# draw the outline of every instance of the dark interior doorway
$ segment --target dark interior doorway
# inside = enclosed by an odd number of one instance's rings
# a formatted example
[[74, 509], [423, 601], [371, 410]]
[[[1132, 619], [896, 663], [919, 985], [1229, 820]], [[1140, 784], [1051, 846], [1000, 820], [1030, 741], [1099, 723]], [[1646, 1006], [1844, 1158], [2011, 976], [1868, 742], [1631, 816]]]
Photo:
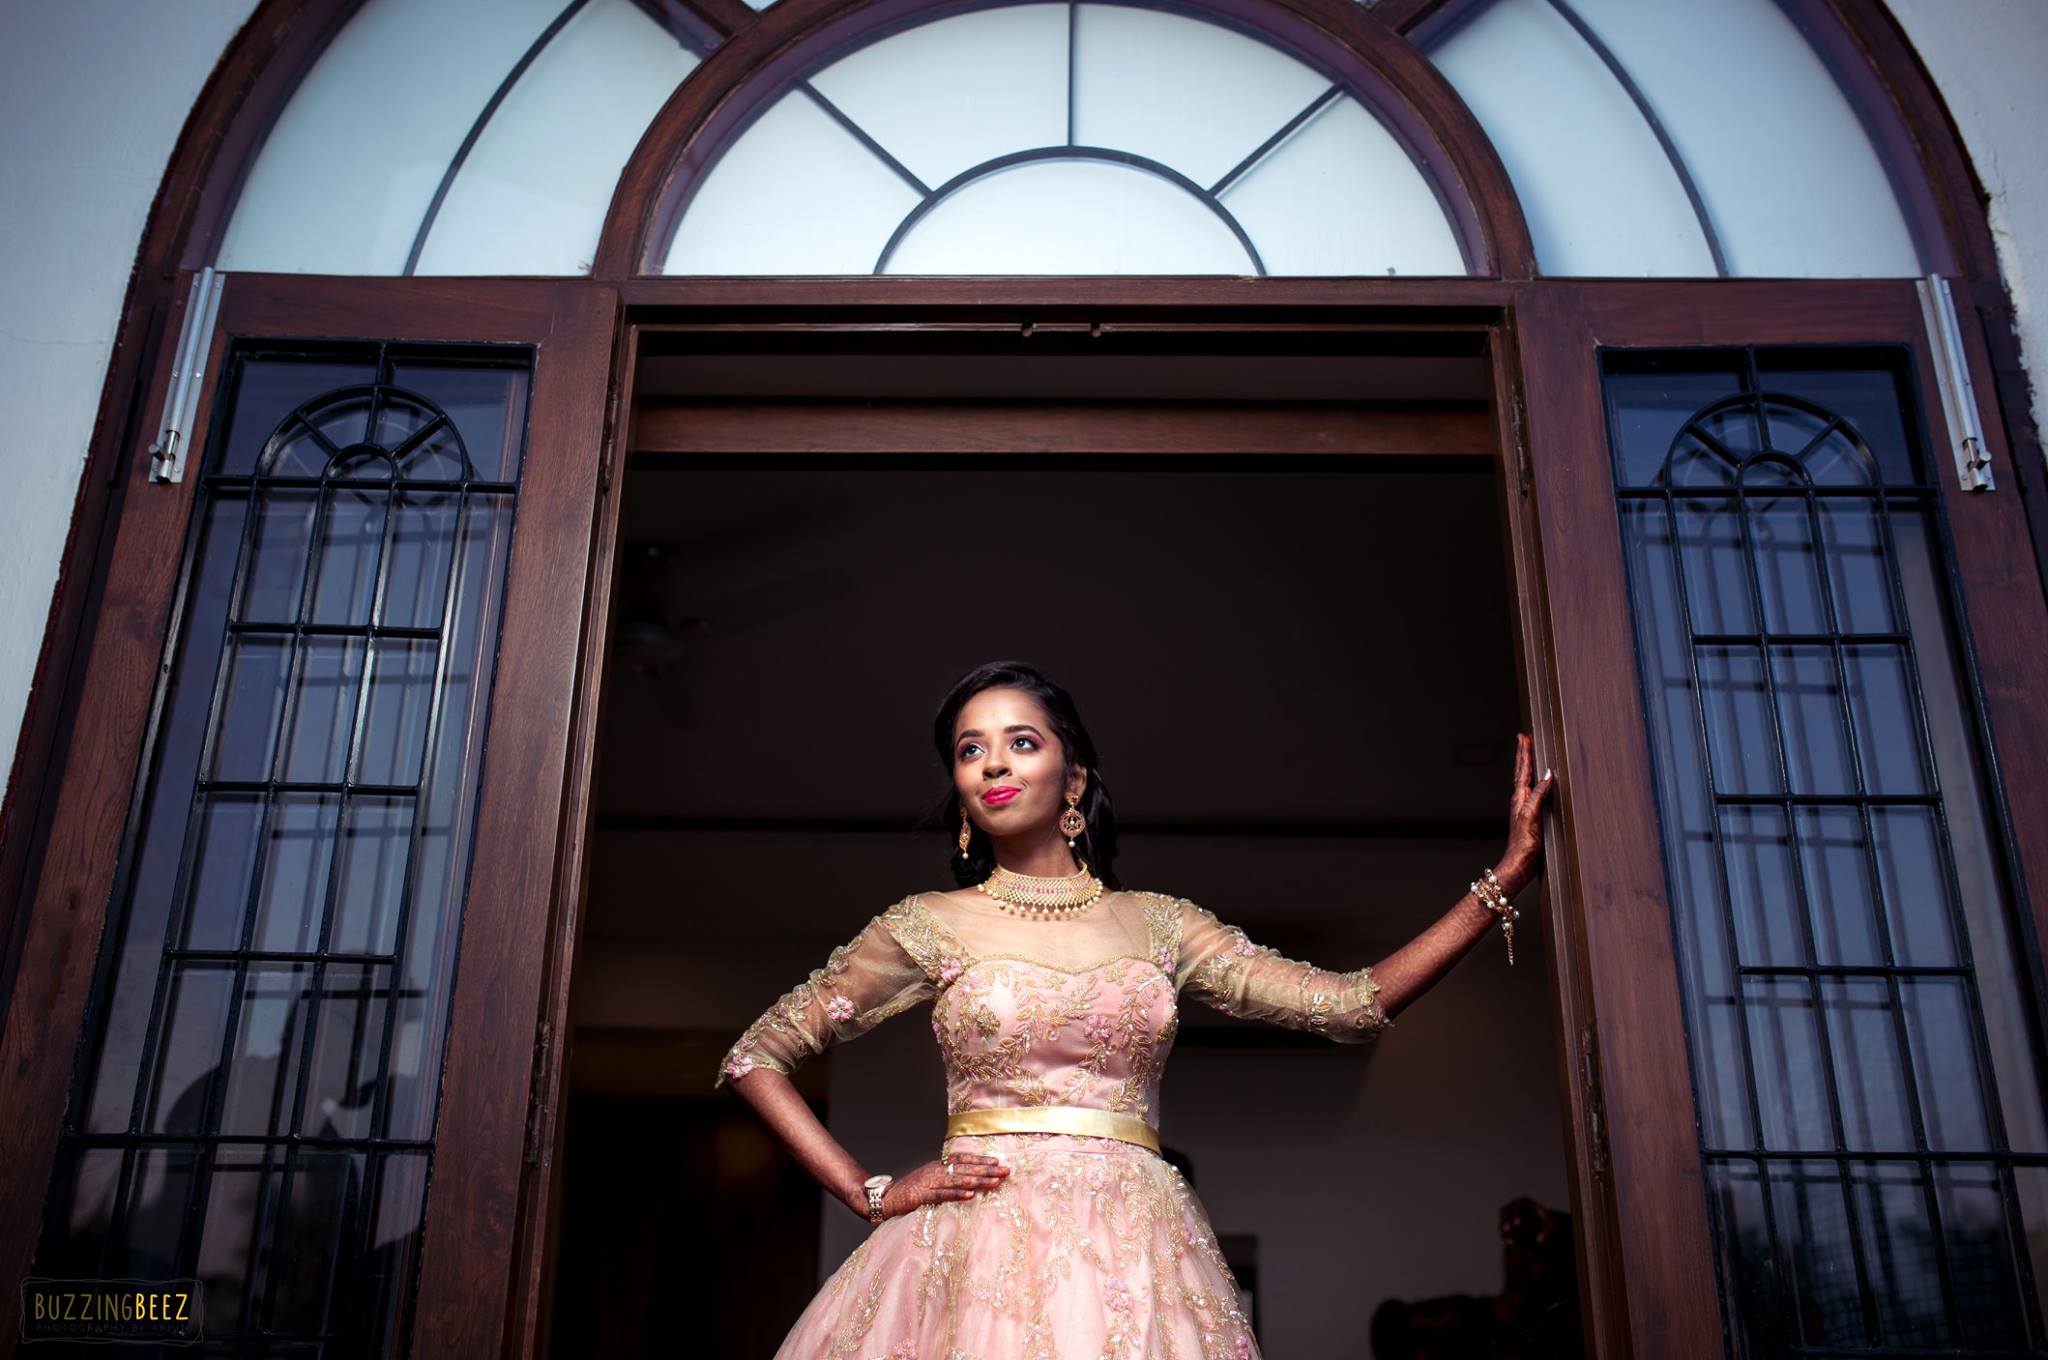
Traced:
[[[950, 887], [943, 837], [909, 828], [944, 787], [928, 734], [932, 710], [958, 673], [1000, 656], [1032, 660], [1076, 694], [1119, 807], [1124, 882], [1190, 897], [1290, 955], [1345, 969], [1385, 956], [1449, 907], [1500, 849], [1518, 713], [1513, 612], [1482, 353], [1463, 338], [1432, 353], [1113, 354], [1108, 369], [1050, 346], [1034, 355], [837, 352], [643, 356], [633, 459], [625, 485], [596, 792], [596, 851], [572, 995], [569, 1117], [551, 1313], [556, 1352], [665, 1353], [684, 1328], [721, 1327], [718, 1355], [765, 1357], [865, 1227], [818, 1191], [712, 1076], [737, 1032], [873, 914], [908, 891]], [[1494, 934], [1379, 1044], [1352, 1050], [1188, 1008], [1164, 1088], [1162, 1130], [1242, 1262], [1268, 1353], [1312, 1358], [1372, 1356], [1371, 1334], [1417, 1301], [1504, 1291], [1501, 1209], [1522, 1196], [1560, 1212], [1569, 1205], [1549, 972], [1538, 931], [1523, 928], [1511, 970]], [[929, 1157], [943, 1109], [937, 1054], [920, 1009], [802, 1068], [799, 1083], [856, 1157], [895, 1170]]]

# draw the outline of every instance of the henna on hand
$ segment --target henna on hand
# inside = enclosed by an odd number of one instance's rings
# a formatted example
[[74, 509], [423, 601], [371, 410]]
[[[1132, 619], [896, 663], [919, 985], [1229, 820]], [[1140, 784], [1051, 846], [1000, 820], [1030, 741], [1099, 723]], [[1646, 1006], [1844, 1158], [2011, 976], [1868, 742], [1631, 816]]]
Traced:
[[968, 1199], [981, 1192], [999, 1188], [1011, 1172], [995, 1158], [980, 1154], [960, 1152], [925, 1164], [890, 1183], [882, 1196], [882, 1212], [885, 1220], [926, 1205]]

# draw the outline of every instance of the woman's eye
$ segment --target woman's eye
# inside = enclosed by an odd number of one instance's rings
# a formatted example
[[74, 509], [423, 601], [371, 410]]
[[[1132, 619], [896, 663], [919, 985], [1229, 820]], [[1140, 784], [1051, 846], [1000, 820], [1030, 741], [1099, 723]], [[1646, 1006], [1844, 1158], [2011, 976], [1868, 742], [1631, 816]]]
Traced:
[[[962, 746], [957, 754], [956, 759], [964, 760], [968, 758], [980, 749], [979, 744], [971, 742]], [[1031, 749], [1040, 749], [1040, 744], [1035, 738], [1027, 736], [1019, 736], [1012, 741], [1013, 748], [1017, 743], [1028, 743]]]

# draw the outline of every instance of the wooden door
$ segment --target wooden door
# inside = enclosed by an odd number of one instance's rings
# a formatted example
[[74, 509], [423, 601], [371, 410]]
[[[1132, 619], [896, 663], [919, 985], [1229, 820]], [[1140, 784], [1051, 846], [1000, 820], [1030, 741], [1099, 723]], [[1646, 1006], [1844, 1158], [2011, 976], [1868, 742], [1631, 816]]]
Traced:
[[[2037, 681], [2048, 625], [2012, 466], [1993, 411], [1984, 413], [1996, 491], [1960, 488], [1927, 331], [1913, 284], [1712, 283], [1530, 290], [1518, 316], [1542, 567], [1555, 647], [1566, 865], [1593, 1016], [1585, 1044], [1628, 1352], [1669, 1356], [1904, 1353], [2015, 1354], [2043, 1345], [2040, 1245], [2048, 1204], [2042, 1101], [2042, 891], [2048, 876], [2048, 789], [2028, 776], [2048, 755]], [[1979, 392], [1990, 392], [1981, 344], [1964, 334]]]
[[0, 1200], [8, 1278], [199, 1277], [207, 1340], [309, 1341], [334, 1353], [495, 1355], [508, 1324], [507, 1248], [538, 1141], [528, 1135], [551, 904], [617, 313], [616, 295], [592, 284], [503, 283], [454, 303], [431, 281], [225, 275], [181, 479], [153, 481], [147, 452], [179, 356], [164, 342], [119, 486], [120, 511], [4, 1034], [10, 1108]]

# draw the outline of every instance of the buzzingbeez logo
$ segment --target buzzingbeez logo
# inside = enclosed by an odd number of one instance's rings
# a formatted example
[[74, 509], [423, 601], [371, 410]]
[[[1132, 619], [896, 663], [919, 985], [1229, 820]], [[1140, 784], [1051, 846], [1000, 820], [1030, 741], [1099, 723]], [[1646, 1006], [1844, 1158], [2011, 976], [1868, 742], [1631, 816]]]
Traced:
[[72, 1280], [29, 1277], [22, 1285], [21, 1337], [24, 1342], [55, 1340], [120, 1342], [145, 1341], [184, 1344], [201, 1340], [201, 1285], [197, 1279], [149, 1280]]

